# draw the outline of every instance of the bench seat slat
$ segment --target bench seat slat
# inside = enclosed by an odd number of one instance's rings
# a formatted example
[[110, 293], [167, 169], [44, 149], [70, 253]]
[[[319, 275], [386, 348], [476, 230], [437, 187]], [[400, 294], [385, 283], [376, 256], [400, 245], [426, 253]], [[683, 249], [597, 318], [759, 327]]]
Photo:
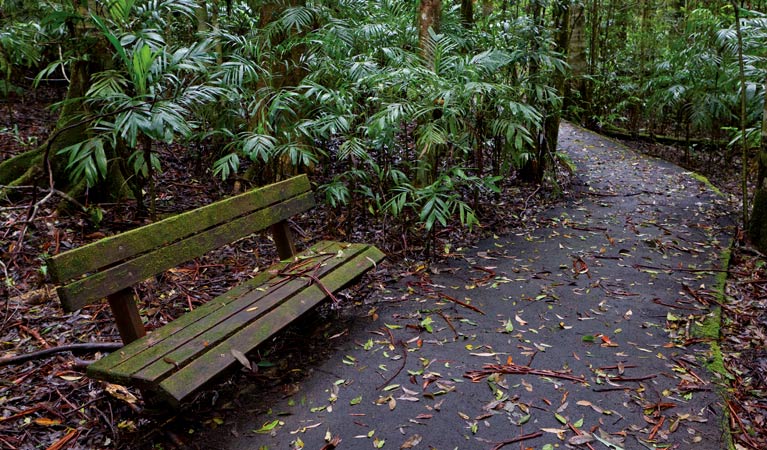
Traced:
[[[309, 192], [311, 188], [308, 178], [303, 174], [277, 183], [216, 202], [212, 204], [135, 229], [82, 246], [54, 256], [48, 262], [49, 272], [54, 282], [64, 282], [79, 276], [116, 263], [223, 223], [250, 212], [265, 208], [290, 198]], [[313, 200], [308, 209], [314, 205]]]
[[[277, 299], [299, 289], [306, 284], [306, 280], [296, 279], [268, 288], [276, 276], [273, 272], [281, 270], [287, 265], [283, 262], [264, 271], [258, 282], [262, 289], [239, 292], [240, 296], [225, 294], [188, 313], [155, 331], [150, 335], [125, 347], [111, 356], [98, 361], [89, 367], [89, 373], [93, 373], [94, 377], [109, 376], [113, 381], [135, 379], [153, 380], [158, 377], [162, 376], [176, 364], [183, 365], [188, 359], [205, 350], [206, 345], [214, 345], [227, 336], [226, 330], [221, 330], [216, 334], [208, 332], [218, 324], [230, 321], [235, 316], [240, 315], [241, 320], [255, 320], [270, 308], [275, 306], [276, 301], [267, 302], [265, 297], [271, 295]], [[343, 247], [337, 243], [320, 243], [308, 251], [316, 254], [335, 253]], [[325, 272], [331, 270], [344, 261], [333, 258], [322, 268]], [[246, 311], [257, 304], [258, 310]], [[229, 335], [236, 330], [236, 326], [232, 326]]]
[[[160, 393], [166, 396], [167, 400], [174, 404], [184, 399], [223, 371], [233, 366], [237, 361], [231, 350], [248, 353], [275, 333], [325, 299], [326, 295], [318, 285], [312, 284], [268, 313], [259, 320], [249, 324], [220, 344], [210, 349], [159, 384]], [[377, 248], [364, 244], [365, 250], [355, 256], [353, 260], [322, 278], [323, 285], [331, 291], [338, 291], [369, 269], [384, 256]]]
[[278, 221], [283, 220], [308, 209], [314, 204], [312, 192], [300, 196], [272, 206], [268, 209], [262, 209], [219, 226], [170, 245], [165, 246], [83, 279], [56, 289], [65, 310], [72, 311], [79, 309], [96, 299], [104, 297], [119, 290], [133, 285], [151, 276], [164, 271], [254, 232], [259, 231]]
[[[133, 379], [144, 385], [155, 385], [175, 370], [175, 364], [182, 367], [190, 361], [208, 351], [210, 347], [216, 346], [250, 323], [259, 322], [274, 309], [279, 309], [294, 296], [302, 292], [312, 281], [305, 278], [293, 278], [279, 284], [279, 287], [271, 289], [266, 292], [253, 292], [244, 299], [244, 305], [239, 311], [235, 311], [228, 317], [211, 317], [200, 321], [190, 328], [196, 336], [181, 343], [175, 349], [171, 349], [160, 359], [131, 375]], [[353, 245], [343, 249], [343, 258], [331, 257], [324, 262], [318, 276], [323, 279], [337, 270], [343, 270], [343, 266], [355, 257], [357, 253], [366, 250], [364, 245]], [[323, 260], [317, 259], [317, 264]], [[275, 279], [279, 283], [282, 279]], [[252, 302], [247, 300], [253, 298]], [[315, 264], [313, 259], [311, 264]]]

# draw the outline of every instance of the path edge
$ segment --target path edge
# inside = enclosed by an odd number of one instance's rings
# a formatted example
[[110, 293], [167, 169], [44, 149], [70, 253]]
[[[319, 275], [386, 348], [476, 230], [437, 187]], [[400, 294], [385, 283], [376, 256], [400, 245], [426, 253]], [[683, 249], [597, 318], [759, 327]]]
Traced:
[[[721, 334], [722, 306], [715, 306], [701, 324], [695, 324], [692, 330], [693, 337], [708, 339], [709, 357], [702, 361], [707, 370], [720, 376], [720, 381], [716, 384], [716, 391], [723, 402], [722, 407], [721, 427], [727, 450], [736, 450], [733, 437], [733, 430], [731, 426], [732, 417], [726, 405], [729, 395], [729, 391], [732, 386], [730, 380], [731, 376], [725, 367], [722, 350], [719, 344]], [[721, 271], [717, 273], [713, 292], [718, 303], [723, 304], [726, 300], [726, 290], [730, 265], [735, 239], [730, 236], [728, 245], [720, 252]]]

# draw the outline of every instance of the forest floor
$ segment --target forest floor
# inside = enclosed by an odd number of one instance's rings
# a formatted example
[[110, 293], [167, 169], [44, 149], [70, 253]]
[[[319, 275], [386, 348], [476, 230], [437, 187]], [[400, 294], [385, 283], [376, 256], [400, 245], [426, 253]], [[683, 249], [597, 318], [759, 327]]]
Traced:
[[[330, 448], [324, 437], [344, 431], [342, 448], [358, 448], [355, 435], [371, 441], [362, 445], [409, 448], [418, 444], [492, 447], [522, 435], [530, 445], [563, 442], [596, 446], [634, 438], [646, 445], [722, 441], [714, 426], [725, 411], [743, 448], [767, 448], [765, 319], [767, 288], [764, 259], [746, 246], [734, 245], [725, 297], [715, 296], [715, 271], [729, 240], [720, 227], [735, 207], [693, 176], [659, 160], [637, 156], [613, 141], [565, 125], [560, 142], [580, 166], [572, 184], [554, 206], [533, 187], [510, 185], [491, 207], [499, 212], [475, 235], [451, 228], [440, 237], [445, 254], [431, 260], [417, 258], [418, 243], [393, 244], [363, 225], [342, 238], [375, 243], [393, 256], [364, 282], [344, 295], [350, 305], [339, 310], [322, 309], [290, 329], [272, 346], [252, 356], [261, 368], [258, 373], [239, 373], [202, 394], [186, 409], [174, 412], [150, 410], [133, 391], [84, 378], [81, 355], [60, 354], [20, 364], [0, 364], [0, 449], [10, 448], [198, 448], [258, 448], [255, 444], [278, 448]], [[42, 255], [64, 250], [143, 223], [132, 204], [98, 205], [105, 215], [97, 227], [87, 215], [58, 216], [54, 205], [44, 205], [34, 224], [24, 223], [32, 193], [25, 192], [0, 204], [0, 259], [8, 284], [0, 331], [2, 357], [78, 342], [117, 341], [117, 335], [103, 305], [64, 315], [45, 281]], [[255, 239], [140, 286], [150, 329], [207, 300], [248, 274], [254, 263], [267, 264], [274, 255]], [[188, 167], [203, 165], [187, 152], [168, 151], [159, 190], [161, 212], [183, 211], [225, 196], [232, 188], [202, 170], [190, 177]], [[43, 89], [13, 106], [9, 120], [0, 124], [0, 161], [44, 139], [56, 119], [42, 107], [61, 92]], [[344, 212], [322, 210], [299, 221], [303, 243], [344, 233]], [[716, 303], [723, 303], [722, 336], [692, 333]], [[715, 361], [720, 347], [725, 364], [713, 379], [693, 354]], [[734, 191], [727, 181], [738, 177], [704, 171], [725, 193]], [[429, 438], [430, 423], [450, 427], [454, 434]], [[642, 145], [673, 160], [673, 148]], [[590, 388], [558, 377], [588, 377]], [[450, 299], [468, 299], [477, 310], [464, 308]], [[222, 257], [238, 262], [225, 268], [215, 259]], [[713, 394], [722, 386], [728, 386], [725, 400]], [[523, 376], [497, 373], [540, 370]], [[651, 335], [653, 340], [646, 348], [639, 339]], [[751, 438], [736, 431], [745, 428], [753, 431]], [[742, 236], [729, 230], [738, 245]], [[371, 388], [359, 393], [365, 379]], [[601, 355], [613, 362], [596, 363]]]

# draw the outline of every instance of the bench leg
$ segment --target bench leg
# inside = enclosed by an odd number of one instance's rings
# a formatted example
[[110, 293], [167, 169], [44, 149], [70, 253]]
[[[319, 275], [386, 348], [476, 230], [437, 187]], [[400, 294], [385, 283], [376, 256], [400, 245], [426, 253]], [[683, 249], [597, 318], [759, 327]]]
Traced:
[[123, 342], [126, 345], [146, 335], [146, 331], [142, 322], [132, 288], [126, 288], [108, 296], [107, 298], [113, 314], [119, 332]]
[[276, 246], [279, 258], [283, 260], [291, 258], [297, 254], [290, 229], [287, 221], [281, 221], [269, 227]]

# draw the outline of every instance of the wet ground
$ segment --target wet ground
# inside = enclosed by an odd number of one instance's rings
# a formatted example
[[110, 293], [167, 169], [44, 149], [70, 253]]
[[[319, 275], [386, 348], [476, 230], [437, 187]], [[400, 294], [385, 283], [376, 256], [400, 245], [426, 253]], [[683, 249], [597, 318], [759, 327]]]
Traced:
[[199, 449], [240, 449], [421, 448], [425, 449], [572, 448], [639, 449], [643, 448], [724, 449], [723, 403], [717, 391], [716, 355], [707, 339], [716, 323], [717, 283], [733, 229], [725, 202], [706, 184], [677, 166], [635, 153], [610, 140], [565, 123], [559, 145], [578, 166], [576, 181], [563, 204], [527, 221], [524, 230], [480, 242], [476, 248], [453, 249], [459, 256], [450, 263], [413, 272], [370, 299], [368, 314], [349, 323], [337, 349], [302, 382], [266, 392], [252, 390], [239, 398], [243, 410], [229, 416], [219, 428], [202, 433], [193, 440]]

